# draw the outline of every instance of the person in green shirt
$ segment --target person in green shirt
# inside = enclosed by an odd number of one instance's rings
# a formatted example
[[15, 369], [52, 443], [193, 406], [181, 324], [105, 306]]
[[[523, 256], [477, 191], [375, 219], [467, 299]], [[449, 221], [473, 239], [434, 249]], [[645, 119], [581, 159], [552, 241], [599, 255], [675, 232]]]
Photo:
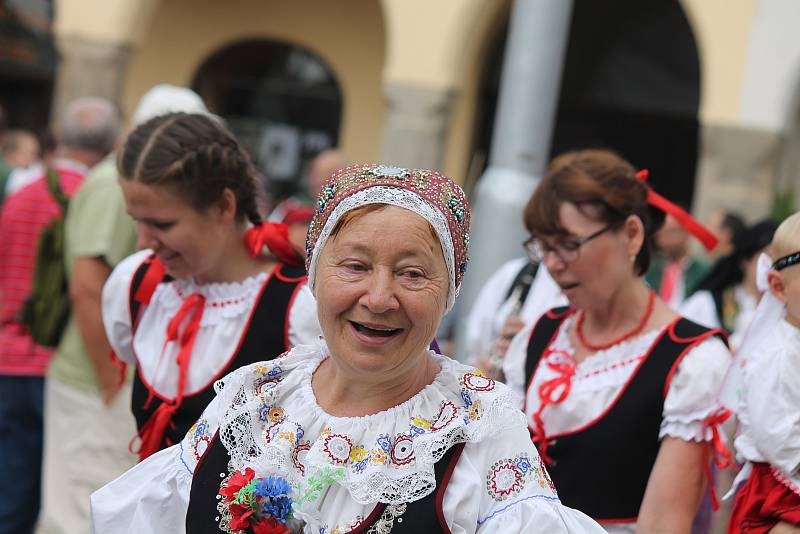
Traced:
[[[43, 534], [56, 533], [89, 532], [89, 495], [134, 465], [138, 457], [129, 452], [129, 442], [136, 433], [136, 424], [130, 409], [131, 388], [130, 373], [123, 379], [121, 365], [112, 360], [110, 346], [105, 334], [101, 312], [101, 294], [103, 286], [114, 266], [137, 249], [136, 223], [128, 216], [118, 178], [115, 154], [111, 154], [90, 172], [81, 188], [71, 200], [65, 223], [66, 259], [71, 305], [71, 317], [49, 368], [46, 387], [43, 501], [39, 532]], [[133, 117], [133, 127], [153, 117], [174, 111], [207, 112], [200, 97], [188, 89], [160, 84], [143, 96]]]

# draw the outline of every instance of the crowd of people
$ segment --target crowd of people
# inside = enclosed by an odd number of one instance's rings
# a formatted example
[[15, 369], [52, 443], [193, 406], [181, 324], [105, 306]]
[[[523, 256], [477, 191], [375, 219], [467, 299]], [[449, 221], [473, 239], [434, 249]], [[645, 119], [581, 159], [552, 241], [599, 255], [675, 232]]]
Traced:
[[[326, 150], [308, 163], [302, 191], [275, 204], [264, 199], [264, 179], [235, 135], [188, 89], [161, 84], [142, 97], [126, 134], [117, 108], [99, 97], [69, 102], [55, 124], [51, 149], [27, 131], [7, 130], [0, 137], [0, 339], [0, 467], [7, 480], [0, 503], [0, 533], [315, 532], [571, 532], [768, 533], [800, 531], [800, 212], [783, 221], [761, 220], [749, 225], [736, 213], [718, 213], [708, 228], [647, 185], [647, 173], [608, 149], [585, 148], [554, 157], [521, 215], [530, 239], [485, 284], [470, 311], [453, 310], [469, 261], [470, 205], [459, 184], [438, 172], [379, 164], [348, 164], [339, 149]], [[441, 353], [436, 335], [446, 313], [467, 332], [465, 354]], [[64, 319], [49, 324], [27, 312], [38, 298], [54, 310], [67, 301]], [[43, 285], [63, 272], [63, 284], [49, 293]], [[715, 514], [723, 490], [732, 511]]]

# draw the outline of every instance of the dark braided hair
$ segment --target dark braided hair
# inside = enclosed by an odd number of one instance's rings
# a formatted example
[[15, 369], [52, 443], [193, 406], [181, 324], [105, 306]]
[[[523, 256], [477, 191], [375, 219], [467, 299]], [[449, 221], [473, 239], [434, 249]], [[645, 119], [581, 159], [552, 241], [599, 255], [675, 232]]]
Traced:
[[199, 211], [206, 209], [219, 200], [225, 189], [231, 190], [235, 196], [237, 204], [237, 220], [242, 221], [247, 220], [257, 225], [263, 222], [257, 200], [260, 193], [259, 180], [250, 158], [231, 132], [216, 119], [203, 114], [171, 113], [156, 117], [140, 125], [128, 137], [119, 155], [117, 164], [121, 176], [125, 179], [169, 188], [195, 209]]

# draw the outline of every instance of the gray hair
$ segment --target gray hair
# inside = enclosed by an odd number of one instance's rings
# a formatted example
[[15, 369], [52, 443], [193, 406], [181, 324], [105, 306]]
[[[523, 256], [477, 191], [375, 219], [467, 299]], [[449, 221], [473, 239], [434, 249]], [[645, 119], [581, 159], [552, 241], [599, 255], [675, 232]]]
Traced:
[[121, 120], [119, 112], [115, 106], [107, 99], [96, 97], [85, 97], [74, 100], [67, 104], [60, 118], [57, 133], [58, 143], [66, 148], [91, 151], [99, 153], [104, 155], [112, 151], [121, 133]]

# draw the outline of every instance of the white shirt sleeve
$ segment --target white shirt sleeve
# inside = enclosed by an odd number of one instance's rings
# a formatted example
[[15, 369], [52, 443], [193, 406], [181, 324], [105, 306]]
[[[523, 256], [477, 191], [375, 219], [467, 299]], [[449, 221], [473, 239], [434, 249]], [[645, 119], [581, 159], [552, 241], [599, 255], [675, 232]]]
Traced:
[[299, 289], [289, 312], [289, 341], [292, 347], [300, 345], [314, 344], [321, 338], [322, 334], [317, 315], [317, 307], [316, 300], [305, 282]]
[[591, 519], [579, 511], [563, 506], [555, 493], [552, 483], [525, 428], [519, 427], [505, 432], [481, 442], [466, 444], [446, 489], [443, 501], [444, 516], [453, 534], [477, 533], [518, 533], [522, 532], [573, 533], [605, 533], [603, 529]]
[[206, 408], [198, 421], [179, 444], [157, 452], [116, 479], [92, 494], [90, 500], [92, 526], [95, 533], [140, 534], [185, 533], [185, 524], [194, 470], [218, 429], [219, 415], [219, 403], [216, 397]]
[[467, 332], [466, 337], [466, 362], [478, 357], [488, 355], [492, 345], [499, 332], [495, 326], [498, 319], [498, 313], [506, 299], [507, 294], [516, 276], [527, 262], [525, 258], [517, 258], [502, 265], [485, 283], [474, 302], [466, 321]]
[[760, 454], [767, 463], [789, 475], [795, 476], [800, 466], [800, 385], [800, 347], [787, 345], [785, 336], [781, 336], [781, 330], [794, 329], [790, 325], [783, 323], [774, 331], [776, 338], [772, 342], [769, 351], [747, 361], [745, 368], [743, 407], [746, 411], [747, 426], [746, 431]]
[[536, 320], [525, 325], [512, 340], [504, 358], [502, 367], [505, 379], [505, 383], [515, 392], [518, 399], [518, 406], [521, 407], [525, 394], [525, 390], [527, 385], [525, 379], [525, 366], [527, 358], [527, 350], [529, 341], [538, 318]]
[[705, 425], [706, 418], [719, 408], [717, 396], [731, 359], [731, 355], [723, 341], [716, 337], [711, 337], [690, 350], [680, 363], [670, 383], [664, 404], [663, 417], [659, 437], [669, 436], [687, 441], [711, 441], [713, 431]]
[[134, 274], [142, 263], [153, 251], [146, 249], [133, 254], [120, 262], [114, 269], [105, 283], [102, 292], [102, 316], [105, 332], [111, 346], [118, 358], [131, 365], [135, 364], [135, 357], [131, 346], [132, 342], [132, 332], [129, 299], [131, 284]]
[[680, 304], [678, 313], [683, 317], [695, 322], [708, 328], [720, 328], [721, 326], [712, 294], [708, 291], [698, 291]]

